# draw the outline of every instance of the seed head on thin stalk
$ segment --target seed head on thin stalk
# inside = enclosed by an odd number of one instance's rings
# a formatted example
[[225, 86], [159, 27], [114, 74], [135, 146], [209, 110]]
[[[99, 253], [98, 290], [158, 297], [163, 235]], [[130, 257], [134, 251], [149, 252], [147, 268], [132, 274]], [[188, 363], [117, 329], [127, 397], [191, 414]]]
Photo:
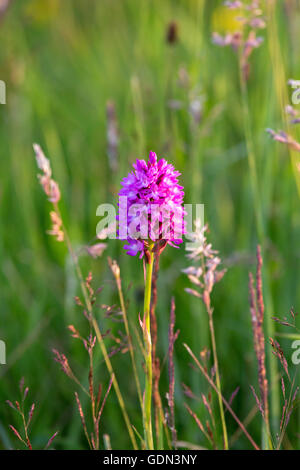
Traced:
[[281, 130], [277, 132], [271, 129], [267, 129], [267, 131], [274, 141], [276, 141], [282, 143], [286, 145], [292, 149], [298, 152], [300, 152], [300, 143], [295, 140], [292, 136]]
[[223, 432], [224, 444], [224, 448], [228, 450], [228, 439], [221, 390], [221, 384], [219, 370], [215, 335], [213, 317], [213, 309], [211, 305], [211, 295], [214, 285], [222, 279], [226, 271], [225, 269], [220, 270], [219, 267], [221, 260], [218, 255], [218, 251], [214, 250], [211, 244], [207, 242], [206, 233], [208, 228], [206, 224], [202, 228], [200, 220], [195, 220], [195, 231], [191, 235], [193, 242], [187, 248], [189, 251], [187, 257], [195, 262], [199, 262], [199, 264], [190, 266], [183, 271], [195, 287], [194, 289], [186, 288], [186, 292], [196, 297], [202, 298], [204, 304], [208, 315], [214, 362], [214, 370], [216, 377], [216, 385], [219, 391], [218, 398]]
[[38, 175], [39, 180], [42, 187], [50, 202], [56, 205], [59, 201], [61, 196], [59, 187], [56, 181], [52, 180], [52, 171], [49, 159], [46, 158], [41, 148], [38, 144], [32, 144], [35, 152], [37, 164], [42, 173]]
[[[88, 396], [90, 404], [92, 427], [93, 430], [89, 431], [85, 415], [87, 412], [83, 407], [80, 400], [78, 392], [74, 392], [77, 405], [84, 433], [90, 448], [95, 450], [99, 450], [100, 442], [99, 427], [103, 409], [113, 382], [114, 375], [112, 375], [104, 398], [101, 405], [102, 387], [101, 383], [96, 384], [94, 369], [94, 349], [96, 344], [97, 338], [92, 332], [92, 318], [84, 309], [83, 313], [89, 324], [90, 328], [90, 332], [87, 337], [82, 336], [74, 325], [69, 325], [68, 328], [73, 338], [78, 339], [82, 342], [84, 347], [88, 354], [89, 361], [88, 376], [88, 388], [84, 387], [73, 371], [66, 356], [53, 349], [55, 360], [60, 364], [63, 371], [69, 378], [79, 386], [84, 393]], [[92, 285], [92, 276], [90, 272], [85, 281], [86, 287], [89, 294], [90, 303], [95, 304], [96, 295]], [[76, 297], [76, 302], [79, 306], [83, 307], [81, 300]], [[116, 351], [108, 353], [110, 357]]]
[[175, 388], [175, 378], [174, 355], [174, 346], [179, 334], [179, 330], [175, 331], [175, 301], [172, 297], [170, 315], [169, 330], [168, 339], [169, 337], [168, 360], [169, 384], [169, 389], [167, 397], [168, 399], [169, 412], [168, 421], [172, 436], [172, 443], [175, 449], [177, 448], [177, 433], [175, 423], [175, 402], [174, 398]]
[[[207, 381], [210, 385], [221, 398], [224, 405], [238, 425], [244, 434], [251, 443], [256, 450], [260, 450], [260, 449], [251, 436], [247, 430], [244, 424], [240, 420], [232, 409], [230, 405], [226, 400], [221, 393], [214, 380], [210, 377], [205, 368], [198, 359], [188, 346], [185, 343], [184, 346], [185, 348]], [[196, 418], [196, 422], [202, 431], [202, 428], [199, 424]], [[194, 417], [195, 420], [195, 416]]]
[[[280, 449], [284, 438], [291, 415], [299, 403], [299, 386], [296, 386], [297, 370], [296, 370], [293, 378], [286, 358], [283, 350], [279, 342], [276, 339], [268, 338], [272, 348], [272, 352], [279, 361], [282, 367], [283, 373], [281, 380], [281, 390], [283, 403], [279, 428], [278, 432], [276, 434], [276, 449]], [[296, 325], [296, 321], [298, 314], [292, 306], [287, 316], [285, 316], [281, 319], [277, 317], [272, 317], [272, 319], [286, 328], [293, 329], [294, 333], [277, 332], [276, 335], [284, 338], [291, 338], [289, 339], [299, 338], [299, 330]]]
[[49, 200], [54, 206], [54, 210], [50, 211], [50, 216], [52, 224], [51, 230], [48, 230], [47, 233], [55, 237], [57, 241], [61, 242], [64, 241], [64, 233], [62, 227], [62, 221], [60, 216], [57, 210], [55, 210], [55, 207], [58, 203], [61, 197], [60, 189], [56, 181], [53, 180], [52, 175], [52, 171], [49, 159], [45, 156], [41, 148], [38, 144], [33, 144], [36, 160], [38, 167], [41, 171], [41, 174], [38, 174], [38, 178], [43, 189]]
[[258, 378], [260, 394], [260, 398], [257, 396], [253, 387], [251, 389], [254, 395], [256, 402], [264, 420], [268, 439], [271, 440], [270, 432], [269, 417], [268, 388], [268, 384], [266, 368], [264, 326], [264, 305], [262, 289], [262, 259], [260, 246], [257, 246], [257, 261], [256, 282], [256, 286], [254, 286], [254, 280], [251, 272], [249, 275], [249, 285], [250, 309], [254, 341], [254, 348], [257, 359], [258, 367]]
[[225, 37], [214, 31], [212, 39], [214, 44], [222, 47], [231, 46], [233, 50], [239, 54], [240, 67], [242, 75], [244, 81], [248, 80], [250, 67], [249, 58], [253, 51], [261, 45], [263, 38], [257, 35], [257, 31], [264, 29], [266, 26], [259, 0], [243, 0], [239, 1], [225, 1], [224, 6], [231, 10], [236, 10], [237, 14], [236, 18], [240, 24], [240, 28], [232, 33], [226, 33]]
[[[269, 446], [273, 446], [270, 430], [269, 419], [269, 409], [268, 400], [269, 390], [267, 377], [265, 351], [265, 341], [263, 325], [264, 317], [264, 303], [262, 289], [262, 263], [263, 263], [260, 246], [257, 246], [257, 260], [256, 285], [254, 285], [254, 279], [250, 272], [249, 277], [250, 310], [252, 322], [254, 341], [254, 347], [257, 358], [258, 368], [258, 377], [260, 396], [258, 397], [253, 387], [251, 387], [256, 402], [265, 423], [269, 441]], [[290, 391], [288, 397], [286, 391], [286, 385], [283, 377], [281, 377], [281, 389], [283, 397], [283, 405], [279, 430], [276, 436], [277, 440], [276, 449], [280, 448], [291, 414], [295, 407], [295, 402], [299, 389], [294, 387], [295, 383], [295, 377], [292, 381], [289, 370], [288, 362], [278, 341], [270, 337], [269, 339], [272, 349], [272, 353], [277, 357], [282, 367], [289, 384]], [[296, 315], [292, 308], [290, 314], [292, 321], [286, 319], [282, 320], [273, 316], [273, 320], [285, 326], [294, 328]]]
[[[121, 391], [111, 363], [109, 354], [106, 347], [102, 333], [94, 316], [93, 307], [93, 303], [90, 297], [91, 292], [90, 279], [88, 278], [85, 280], [78, 262], [78, 257], [74, 251], [65, 226], [61, 218], [58, 203], [60, 199], [60, 193], [58, 185], [52, 178], [52, 172], [49, 160], [45, 156], [39, 145], [33, 144], [34, 148], [37, 164], [42, 173], [38, 177], [45, 193], [48, 197], [48, 200], [52, 203], [53, 209], [56, 214], [56, 222], [61, 221], [61, 226], [59, 223], [59, 230], [61, 229], [63, 233], [63, 238], [55, 226], [53, 230], [56, 233], [50, 233], [56, 236], [60, 241], [65, 240], [71, 258], [78, 278], [84, 299], [85, 311], [86, 316], [90, 322], [94, 331], [108, 371], [110, 375], [111, 379], [126, 426], [132, 445], [135, 450], [138, 448], [135, 436], [129, 418]], [[97, 247], [97, 256], [99, 251], [99, 247]], [[92, 255], [96, 256], [95, 250]]]
[[[52, 224], [51, 229], [46, 232], [49, 235], [54, 236], [57, 241], [61, 242], [65, 241], [65, 237], [64, 233], [63, 224], [58, 208], [58, 204], [61, 198], [61, 195], [58, 183], [52, 178], [52, 171], [49, 159], [45, 155], [39, 144], [33, 144], [37, 165], [41, 172], [38, 176], [39, 181], [49, 201], [53, 206], [53, 210], [50, 211], [50, 216]], [[101, 242], [93, 245], [87, 245], [82, 248], [93, 258], [96, 258], [102, 255], [107, 246], [106, 244]]]
[[278, 341], [274, 339], [270, 338], [269, 340], [272, 348], [272, 352], [278, 359], [283, 369], [284, 374], [281, 378], [281, 389], [283, 402], [280, 423], [279, 429], [276, 435], [276, 448], [278, 451], [281, 447], [283, 440], [285, 436], [290, 419], [293, 412], [296, 408], [299, 403], [299, 386], [296, 386], [297, 371], [296, 371], [292, 380], [288, 366], [288, 362], [285, 356], [282, 348]]
[[219, 269], [221, 262], [217, 251], [213, 249], [211, 243], [207, 243], [206, 233], [208, 230], [208, 226], [206, 225], [201, 228], [201, 224], [200, 220], [195, 220], [195, 232], [192, 234], [193, 242], [191, 246], [187, 246], [188, 253], [187, 258], [194, 262], [199, 262], [199, 264], [190, 266], [182, 271], [186, 274], [191, 282], [195, 285], [196, 289], [185, 288], [186, 292], [202, 299], [208, 312], [211, 310], [211, 295], [214, 285], [221, 280], [227, 269]]
[[[25, 387], [24, 377], [22, 378], [19, 385], [20, 395], [20, 400], [13, 403], [9, 400], [6, 401], [9, 407], [15, 411], [21, 418], [22, 426], [22, 431], [20, 431], [15, 427], [13, 425], [9, 425], [10, 429], [22, 444], [29, 450], [33, 450], [33, 448], [30, 436], [30, 432], [31, 424], [33, 417], [35, 409], [35, 403], [32, 403], [28, 410], [26, 412], [25, 405], [26, 399], [29, 393], [29, 387]], [[44, 448], [45, 450], [49, 448], [57, 435], [58, 431], [50, 437]]]
[[[300, 143], [289, 133], [282, 130], [276, 131], [272, 129], [268, 128], [266, 130], [273, 140], [284, 144], [292, 150], [297, 151], [295, 152], [300, 152]], [[299, 111], [289, 104], [287, 104], [285, 108], [285, 112], [288, 119], [287, 126], [290, 127], [294, 126], [300, 123], [300, 115]], [[300, 94], [300, 88], [299, 84], [300, 82], [292, 79], [291, 78], [288, 82], [289, 85], [296, 90], [295, 93]], [[298, 165], [298, 169], [300, 172], [299, 163]]]

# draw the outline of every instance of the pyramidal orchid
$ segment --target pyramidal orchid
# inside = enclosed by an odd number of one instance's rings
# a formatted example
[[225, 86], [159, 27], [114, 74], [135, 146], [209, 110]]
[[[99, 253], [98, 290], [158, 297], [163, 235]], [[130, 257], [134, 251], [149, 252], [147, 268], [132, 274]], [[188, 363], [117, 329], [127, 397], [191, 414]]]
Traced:
[[126, 203], [125, 214], [123, 210], [122, 218], [119, 210], [119, 238], [127, 238], [127, 243], [124, 247], [129, 255], [134, 256], [139, 253], [141, 258], [147, 252], [149, 243], [154, 242], [161, 247], [167, 244], [174, 246], [182, 242], [182, 236], [184, 232], [184, 217], [183, 200], [184, 194], [183, 187], [179, 185], [178, 180], [180, 173], [164, 159], [157, 160], [155, 152], [150, 152], [148, 163], [144, 160], [137, 160], [133, 165], [133, 170], [121, 181], [122, 187], [119, 193], [120, 204]]
[[164, 159], [158, 160], [155, 152], [150, 152], [148, 161], [138, 159], [133, 165], [133, 170], [121, 181], [122, 187], [119, 193], [119, 209], [118, 220], [119, 224], [118, 237], [127, 241], [124, 247], [128, 255], [133, 256], [139, 254], [140, 259], [144, 257], [146, 266], [144, 304], [144, 318], [141, 322], [144, 338], [146, 359], [145, 376], [145, 390], [143, 402], [143, 416], [146, 447], [153, 450], [152, 419], [151, 405], [152, 401], [152, 377], [153, 373], [152, 358], [152, 347], [150, 327], [150, 310], [153, 267], [155, 254], [157, 258], [167, 245], [178, 247], [182, 240], [185, 229], [183, 201], [184, 195], [183, 187], [179, 185], [178, 178], [180, 174], [175, 168]]

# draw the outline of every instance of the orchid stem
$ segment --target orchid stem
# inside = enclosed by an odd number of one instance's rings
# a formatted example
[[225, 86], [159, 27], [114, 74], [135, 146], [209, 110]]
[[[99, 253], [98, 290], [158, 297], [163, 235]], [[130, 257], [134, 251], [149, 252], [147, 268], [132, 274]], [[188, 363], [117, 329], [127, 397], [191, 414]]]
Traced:
[[146, 446], [150, 451], [154, 449], [153, 441], [151, 408], [152, 404], [152, 349], [150, 325], [150, 306], [151, 298], [152, 276], [154, 260], [153, 243], [149, 243], [149, 257], [146, 264], [146, 277], [145, 284], [144, 307], [144, 336], [146, 356], [146, 371], [145, 384], [144, 407], [144, 426]]

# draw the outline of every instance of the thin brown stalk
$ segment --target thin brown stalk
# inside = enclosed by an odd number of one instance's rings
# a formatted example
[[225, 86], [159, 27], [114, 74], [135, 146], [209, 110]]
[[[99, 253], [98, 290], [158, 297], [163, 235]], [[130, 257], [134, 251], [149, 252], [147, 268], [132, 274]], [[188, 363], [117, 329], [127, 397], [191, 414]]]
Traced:
[[214, 382], [208, 374], [205, 369], [201, 364], [189, 347], [184, 342], [184, 346], [190, 355], [193, 359], [203, 375], [211, 386], [222, 400], [222, 401], [227, 409], [235, 420], [243, 432], [252, 445], [256, 450], [260, 450], [260, 449], [251, 436], [243, 424], [239, 419], [229, 404], [223, 396]]
[[185, 403], [184, 404], [184, 405], [187, 410], [191, 416], [192, 416], [196, 423], [198, 427], [212, 445], [213, 445], [213, 442], [210, 435], [208, 434], [203, 425], [201, 421], [194, 411], [193, 412], [189, 406]]
[[51, 445], [54, 440], [58, 434], [58, 431], [56, 431], [50, 438], [47, 443], [44, 449], [47, 450]]
[[[21, 417], [23, 429], [23, 438], [19, 431], [13, 426], [9, 424], [9, 427], [15, 435], [25, 446], [29, 450], [33, 450], [32, 444], [29, 435], [29, 430], [34, 413], [35, 409], [35, 403], [32, 403], [28, 412], [25, 415], [25, 400], [28, 395], [29, 391], [29, 387], [24, 388], [24, 378], [22, 378], [19, 386], [21, 394], [21, 400], [19, 401], [15, 400], [14, 405], [10, 400], [6, 400], [6, 402], [10, 407], [12, 409], [18, 413]], [[49, 448], [58, 433], [57, 430], [48, 441], [46, 445], [45, 449]]]
[[282, 444], [283, 440], [285, 436], [286, 430], [288, 424], [292, 413], [294, 409], [294, 406], [297, 395], [299, 391], [299, 387], [296, 387], [295, 391], [294, 389], [296, 374], [291, 384], [290, 391], [288, 399], [285, 400], [285, 403], [282, 412], [282, 416], [280, 428], [280, 436], [277, 445], [276, 449], [279, 450]]
[[107, 399], [113, 383], [114, 378], [114, 374], [111, 378], [109, 383], [108, 388], [105, 395], [100, 409], [98, 415], [98, 419], [100, 419], [102, 415], [103, 410]]
[[97, 442], [96, 448], [99, 449], [99, 427], [100, 421], [103, 411], [104, 407], [111, 389], [113, 382], [114, 376], [112, 376], [109, 383], [108, 387], [102, 402], [101, 407], [95, 420], [95, 426], [96, 444]]
[[264, 304], [262, 290], [262, 260], [261, 249], [259, 245], [257, 247], [257, 263], [256, 282], [257, 302], [260, 334], [259, 335], [259, 343], [261, 357], [260, 364], [260, 385], [262, 397], [264, 404], [264, 409], [265, 419], [268, 424], [269, 420], [269, 416], [268, 393], [268, 383], [265, 362], [265, 343], [263, 327], [264, 315]]
[[27, 447], [27, 444], [21, 436], [19, 432], [18, 432], [14, 426], [10, 425], [9, 426], [9, 427], [18, 439]]
[[[243, 421], [243, 423], [245, 427], [249, 425], [253, 420], [257, 414], [258, 410], [257, 405], [254, 405], [253, 407]], [[237, 427], [237, 428], [233, 435], [231, 436], [230, 441], [230, 445], [233, 446], [243, 432], [240, 427]]]
[[262, 259], [260, 247], [258, 245], [257, 251], [256, 288], [254, 285], [254, 280], [251, 272], [249, 275], [249, 295], [250, 309], [254, 341], [254, 347], [258, 365], [258, 378], [260, 394], [260, 400], [256, 399], [264, 420], [268, 437], [270, 439], [269, 413], [268, 396], [268, 384], [266, 368], [265, 346], [264, 329], [263, 325], [264, 319], [264, 305], [262, 289]]
[[[93, 362], [93, 351], [92, 347], [89, 351], [90, 366], [89, 373], [89, 390], [91, 406], [93, 425], [94, 423], [94, 432], [97, 437], [97, 427], [96, 423], [95, 406], [94, 387], [94, 383]], [[96, 448], [98, 448], [99, 440], [96, 440], [95, 447]]]
[[90, 448], [91, 449], [93, 448], [89, 435], [87, 429], [85, 418], [80, 400], [78, 395], [76, 391], [75, 393], [75, 396], [79, 413], [83, 429], [87, 440]]
[[31, 450], [32, 450], [32, 447], [31, 442], [29, 438], [28, 430], [28, 426], [26, 422], [24, 413], [23, 410], [21, 414], [24, 428], [25, 438], [27, 445], [28, 449]]
[[175, 384], [174, 361], [174, 344], [176, 340], [178, 335], [174, 332], [175, 322], [175, 303], [174, 298], [172, 298], [170, 315], [169, 334], [168, 362], [169, 378], [169, 385], [168, 402], [170, 414], [169, 419], [169, 426], [171, 430], [172, 436], [172, 442], [176, 450], [177, 434], [175, 424], [175, 411], [174, 398]]

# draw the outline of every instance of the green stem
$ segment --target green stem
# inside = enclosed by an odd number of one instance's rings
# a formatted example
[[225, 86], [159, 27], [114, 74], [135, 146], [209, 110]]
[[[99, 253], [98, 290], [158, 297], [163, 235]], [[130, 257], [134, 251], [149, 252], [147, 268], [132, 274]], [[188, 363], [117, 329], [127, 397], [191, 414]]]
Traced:
[[264, 239], [264, 226], [262, 213], [261, 206], [261, 202], [260, 191], [257, 174], [257, 168], [254, 147], [252, 133], [250, 113], [248, 101], [248, 95], [247, 86], [245, 81], [242, 75], [241, 66], [240, 64], [240, 82], [242, 102], [242, 108], [247, 152], [250, 175], [251, 188], [252, 192], [256, 222], [257, 231], [259, 239], [262, 240]]
[[125, 304], [122, 288], [121, 280], [120, 276], [115, 275], [119, 296], [121, 307], [123, 314], [124, 323], [127, 337], [128, 338], [129, 348], [132, 364], [134, 376], [136, 384], [138, 396], [141, 408], [142, 410], [143, 406], [141, 388], [138, 376], [134, 352], [134, 349], [130, 332], [129, 327], [127, 315], [127, 310]]
[[285, 339], [296, 340], [300, 340], [300, 334], [294, 333], [286, 333], [276, 332], [275, 336], [280, 337]]
[[213, 313], [210, 308], [208, 312], [209, 318], [209, 326], [211, 335], [211, 339], [213, 352], [215, 370], [216, 378], [216, 386], [219, 392], [218, 394], [218, 398], [220, 411], [220, 415], [222, 424], [224, 443], [224, 449], [227, 450], [229, 449], [228, 441], [228, 437], [226, 424], [223, 403], [222, 396], [221, 383], [220, 379], [218, 362], [216, 344], [214, 328], [213, 317]]
[[145, 385], [144, 408], [144, 426], [146, 446], [150, 451], [154, 449], [153, 441], [151, 412], [152, 398], [152, 350], [150, 326], [150, 309], [151, 295], [152, 277], [154, 258], [154, 254], [152, 250], [153, 246], [153, 243], [149, 245], [149, 258], [146, 267], [145, 296], [144, 294], [144, 335], [146, 358], [146, 370]]

